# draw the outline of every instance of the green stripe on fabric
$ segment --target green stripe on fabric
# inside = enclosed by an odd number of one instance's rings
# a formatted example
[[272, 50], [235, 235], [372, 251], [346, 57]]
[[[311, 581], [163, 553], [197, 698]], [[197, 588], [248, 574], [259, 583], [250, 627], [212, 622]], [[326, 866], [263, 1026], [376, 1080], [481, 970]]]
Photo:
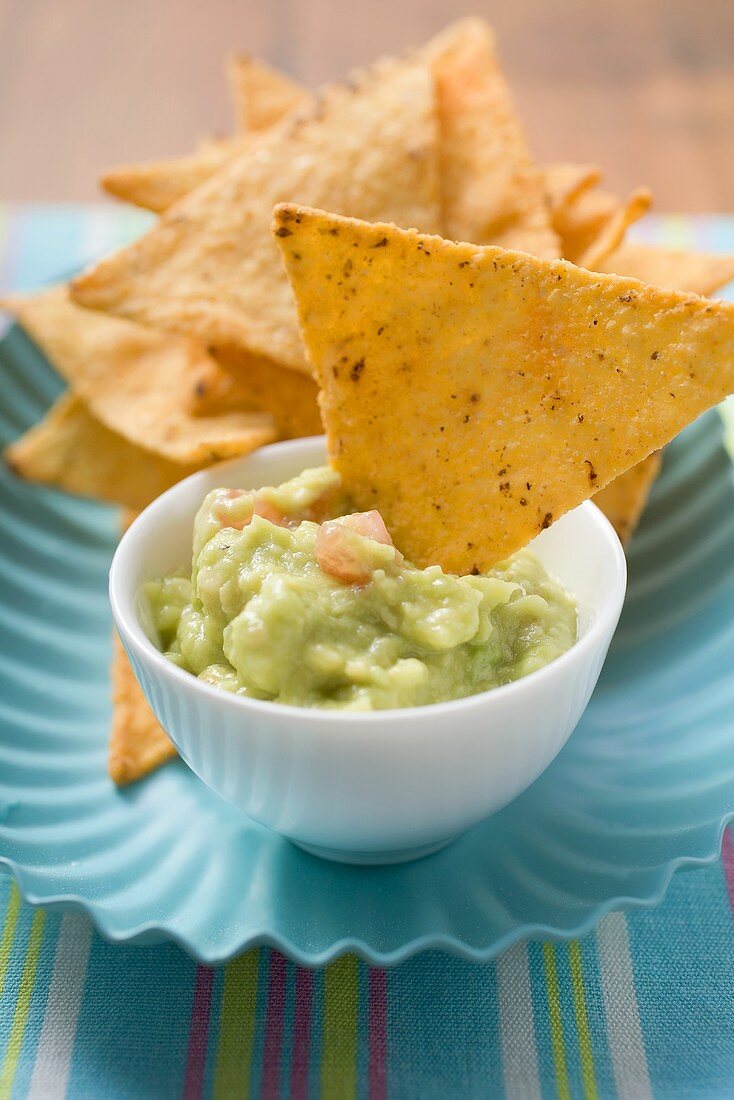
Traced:
[[14, 881], [11, 885], [7, 907], [4, 916], [2, 935], [0, 939], [0, 997], [2, 997], [14, 938], [21, 906], [21, 900], [20, 893]]
[[12, 1024], [4, 1061], [0, 1075], [0, 1100], [9, 1100], [22, 1046], [41, 947], [45, 922], [45, 911], [37, 908], [33, 917], [22, 975]]
[[220, 1021], [220, 1031], [213, 1093], [215, 1100], [229, 1100], [231, 1096], [246, 1097], [250, 1095], [250, 1074], [255, 1026], [258, 979], [258, 950], [252, 950], [227, 965], [225, 971]]
[[574, 1010], [578, 1035], [579, 1056], [581, 1067], [585, 1100], [597, 1100], [598, 1096], [592, 1047], [587, 1014], [582, 961], [580, 945], [578, 941], [572, 941], [568, 947], [568, 951], [572, 983]]
[[345, 956], [328, 966], [324, 978], [323, 1029], [321, 1076], [321, 1100], [348, 1100], [356, 1095], [357, 1085], [358, 1013], [359, 970], [357, 957]]
[[546, 941], [542, 946], [545, 977], [549, 1010], [549, 1021], [553, 1059], [555, 1070], [557, 1094], [560, 1100], [571, 1100], [567, 1067], [566, 1063], [558, 978], [554, 944]]

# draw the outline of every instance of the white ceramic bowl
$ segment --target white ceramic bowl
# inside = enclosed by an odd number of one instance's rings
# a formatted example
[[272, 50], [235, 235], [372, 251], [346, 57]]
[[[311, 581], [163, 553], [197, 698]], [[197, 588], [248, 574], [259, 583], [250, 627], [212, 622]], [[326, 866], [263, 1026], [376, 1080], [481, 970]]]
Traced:
[[123, 537], [110, 570], [110, 596], [114, 619], [137, 676], [156, 715], [193, 771], [222, 797], [259, 822], [317, 854], [349, 862], [395, 862], [430, 853], [508, 803], [532, 783], [556, 756], [581, 717], [596, 683], [623, 605], [626, 581], [625, 557], [611, 525], [593, 504], [585, 503], [536, 537], [532, 550], [575, 597], [579, 608], [579, 638], [574, 646], [557, 660], [520, 681], [465, 699], [425, 707], [360, 714], [292, 707], [238, 697], [204, 684], [165, 659], [155, 646], [138, 593], [143, 582], [189, 564], [193, 518], [206, 492], [217, 486], [253, 488], [282, 481], [325, 460], [324, 439], [314, 438], [273, 445], [191, 476], [161, 496], [144, 511]]

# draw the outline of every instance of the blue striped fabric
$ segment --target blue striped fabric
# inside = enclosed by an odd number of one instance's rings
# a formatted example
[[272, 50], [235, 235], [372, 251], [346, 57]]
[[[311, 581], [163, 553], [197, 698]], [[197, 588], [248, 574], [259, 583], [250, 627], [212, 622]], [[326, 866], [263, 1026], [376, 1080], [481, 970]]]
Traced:
[[[391, 970], [381, 988], [367, 966], [340, 963], [311, 979], [266, 948], [213, 973], [197, 966], [172, 945], [145, 948], [113, 947], [100, 940], [82, 915], [38, 911], [22, 903], [7, 879], [0, 878], [0, 1100], [23, 1097], [116, 1100], [174, 1097], [287, 1096], [434, 1098], [536, 1097], [641, 1099], [734, 1098], [734, 842], [728, 834], [721, 863], [674, 879], [664, 903], [655, 911], [610, 915], [582, 943], [518, 945], [494, 963], [482, 967], [431, 952]], [[0, 285], [27, 289], [66, 272], [140, 231], [147, 216], [100, 206], [0, 207], [0, 234], [4, 241]], [[670, 244], [734, 249], [734, 218], [667, 218], [649, 221], [644, 235]], [[298, 1068], [297, 1052], [306, 1012], [306, 1067]]]
[[[722, 1098], [734, 1096], [734, 925], [722, 866], [677, 876], [664, 903], [655, 911], [607, 917], [598, 930], [579, 944], [591, 1059], [585, 1059], [577, 1021], [571, 963], [572, 945], [555, 945], [563, 1065], [554, 1044], [543, 945], [515, 948], [497, 963], [480, 966], [430, 952], [388, 972], [388, 1036], [387, 1069], [390, 1098], [525, 1097]], [[234, 1023], [221, 1008], [212, 1015], [203, 1090], [184, 1092], [196, 967], [175, 947], [130, 948], [110, 946], [91, 934], [85, 918], [48, 913], [43, 924], [38, 962], [15, 1071], [7, 1076], [8, 1050], [17, 1024], [35, 912], [21, 904], [10, 951], [0, 939], [0, 1097], [57, 1096], [95, 1100], [215, 1095], [219, 1030]], [[258, 1097], [264, 1068], [268, 952], [261, 950], [248, 1094]], [[51, 989], [64, 945], [74, 944], [81, 982], [67, 981], [53, 1032], [44, 1035], [53, 1007]], [[526, 1020], [517, 990], [518, 973], [526, 966], [533, 1012]], [[357, 1096], [369, 1096], [364, 1043], [357, 1061]], [[319, 1043], [312, 1048], [311, 1096], [319, 1094]], [[628, 938], [632, 985], [627, 985], [620, 931]], [[50, 1058], [54, 1075], [43, 1089], [39, 1066]], [[0, 880], [0, 912], [5, 912], [10, 895], [9, 882]], [[287, 1035], [280, 1056], [285, 1067], [290, 1063]], [[281, 1095], [290, 1096], [287, 1074], [281, 1074]], [[75, 1019], [74, 990], [81, 987], [80, 1011]], [[214, 975], [221, 992], [225, 968]], [[290, 967], [291, 990], [297, 967]], [[312, 1009], [319, 1019], [318, 999]]]

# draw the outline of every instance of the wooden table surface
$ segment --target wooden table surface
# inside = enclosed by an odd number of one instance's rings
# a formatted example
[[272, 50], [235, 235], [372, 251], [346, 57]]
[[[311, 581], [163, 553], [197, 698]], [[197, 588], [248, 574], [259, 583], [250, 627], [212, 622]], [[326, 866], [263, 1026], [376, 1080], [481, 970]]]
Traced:
[[420, 42], [460, 14], [479, 13], [494, 23], [517, 104], [539, 160], [571, 158], [603, 164], [612, 187], [624, 189], [643, 182], [652, 186], [659, 211], [734, 211], [734, 3], [729, 0], [480, 0], [468, 4], [445, 0], [153, 0], [0, 0], [0, 199], [87, 199], [96, 196], [96, 171], [112, 163], [186, 152], [202, 134], [227, 131], [230, 121], [221, 61], [229, 50], [245, 50], [268, 59], [311, 85], [382, 53]]

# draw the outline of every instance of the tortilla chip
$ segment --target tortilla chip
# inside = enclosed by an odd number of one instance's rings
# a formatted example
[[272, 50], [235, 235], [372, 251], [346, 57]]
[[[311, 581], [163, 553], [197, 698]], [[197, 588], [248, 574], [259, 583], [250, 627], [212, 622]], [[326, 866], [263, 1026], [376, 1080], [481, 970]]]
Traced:
[[115, 197], [160, 214], [202, 184], [227, 164], [252, 147], [252, 136], [273, 125], [284, 116], [300, 106], [308, 106], [313, 98], [310, 93], [262, 62], [242, 57], [232, 58], [228, 72], [235, 108], [242, 132], [230, 138], [206, 139], [193, 154], [177, 158], [118, 166], [108, 170], [100, 179], [102, 188]]
[[662, 466], [662, 455], [658, 452], [654, 452], [612, 481], [593, 498], [594, 503], [600, 508], [611, 522], [624, 546], [628, 545], [640, 519], [651, 490]]
[[291, 111], [308, 106], [312, 96], [308, 91], [278, 70], [261, 61], [245, 55], [232, 55], [227, 62], [227, 75], [238, 128], [244, 132], [255, 132], [268, 129]]
[[235, 349], [220, 349], [213, 352], [210, 361], [204, 365], [198, 375], [191, 407], [193, 413], [214, 416], [241, 409], [255, 409], [271, 415], [278, 439], [305, 437], [323, 432], [317, 401], [318, 387], [311, 377], [281, 366], [273, 361]]
[[158, 226], [129, 247], [108, 258], [73, 282], [74, 296], [81, 305], [104, 310], [157, 327], [200, 337], [209, 345], [238, 346], [307, 373], [291, 291], [269, 228], [274, 203], [294, 197], [370, 217], [435, 230], [440, 223], [435, 109], [432, 78], [426, 64], [404, 61], [379, 64], [352, 82], [327, 88], [313, 112], [286, 120], [260, 137], [254, 154], [244, 154], [164, 215]]
[[123, 508], [120, 515], [120, 529], [121, 533], [125, 533], [136, 519], [140, 513], [138, 511], [128, 508]]
[[[560, 245], [551, 228], [540, 171], [533, 163], [498, 60], [492, 31], [481, 19], [465, 19], [446, 30], [428, 45], [422, 53], [432, 64], [437, 84], [444, 200], [444, 231], [450, 236], [482, 243], [499, 243], [557, 257]], [[307, 108], [311, 94], [271, 67], [244, 56], [230, 60], [229, 76], [241, 129], [250, 133], [270, 127], [291, 110]], [[164, 199], [169, 202], [174, 162], [167, 161], [158, 166], [140, 166], [139, 180], [126, 168], [122, 180], [117, 172], [104, 178], [114, 193], [143, 205], [150, 204], [150, 189], [160, 170], [165, 176]], [[191, 164], [182, 161], [182, 187], [191, 183]], [[226, 150], [210, 159], [215, 171], [226, 162]], [[154, 190], [155, 210], [165, 209]], [[232, 143], [230, 157], [243, 149]], [[176, 199], [188, 193], [176, 186]], [[145, 188], [131, 195], [131, 186]], [[206, 177], [201, 172], [196, 180], [197, 185]], [[211, 175], [208, 164], [202, 169]]]
[[245, 134], [223, 141], [206, 144], [190, 155], [143, 163], [135, 163], [116, 166], [106, 171], [99, 179], [100, 186], [110, 195], [156, 213], [161, 213], [206, 181], [224, 166], [250, 147], [252, 140], [251, 135]]
[[478, 243], [495, 243], [549, 257], [560, 256], [560, 244], [551, 224], [541, 173], [532, 158], [496, 53], [494, 35], [483, 19], [467, 18], [448, 28], [425, 48], [435, 76], [440, 130], [440, 156], [443, 197], [443, 233], [453, 239]]
[[[643, 243], [625, 242], [599, 265], [599, 270], [632, 277], [657, 286], [706, 296], [712, 294], [734, 278], [734, 256], [689, 252], [684, 250], [666, 249]], [[624, 544], [629, 541], [639, 521], [650, 490], [659, 471], [661, 459], [653, 455], [614, 481], [595, 497], [595, 501], [610, 518]]]
[[649, 287], [631, 279], [593, 273], [562, 261], [549, 261], [488, 246], [482, 248], [288, 205], [276, 208], [275, 230], [288, 270], [297, 299], [304, 337], [321, 389], [320, 401], [331, 457], [358, 509], [379, 508], [399, 548], [419, 566], [437, 563], [456, 573], [487, 569], [668, 440], [694, 418], [734, 390], [734, 305]]
[[114, 783], [120, 786], [136, 781], [177, 755], [176, 749], [155, 717], [136, 678], [121, 642], [115, 632], [113, 640], [113, 656], [111, 668], [113, 712], [109, 744], [108, 772]]
[[26, 331], [99, 421], [128, 440], [173, 462], [199, 465], [246, 453], [275, 438], [274, 424], [268, 416], [255, 412], [232, 412], [214, 417], [193, 417], [188, 407], [196, 381], [196, 372], [210, 359], [205, 349], [195, 341], [158, 333], [131, 323], [80, 308], [70, 300], [67, 286], [61, 285], [35, 295], [10, 299], [2, 304], [14, 313]]
[[621, 204], [604, 225], [597, 236], [575, 262], [580, 266], [598, 270], [598, 265], [616, 249], [622, 242], [629, 226], [641, 218], [650, 208], [652, 201], [652, 194], [648, 188], [638, 188], [629, 195], [625, 203]]
[[608, 223], [620, 209], [620, 199], [612, 193], [597, 187], [582, 191], [576, 199], [557, 211], [554, 220], [554, 225], [560, 237], [563, 258], [576, 262], [593, 244]]
[[5, 450], [6, 463], [18, 476], [69, 492], [140, 510], [172, 485], [200, 467], [174, 463], [130, 443], [104, 426], [94, 418], [80, 399], [71, 393], [60, 397], [43, 419]]
[[660, 287], [679, 290], [706, 296], [711, 295], [734, 279], [734, 255], [692, 252], [680, 249], [669, 249], [637, 242], [624, 242], [595, 269], [605, 272], [629, 276]]
[[195, 151], [206, 152], [216, 150], [225, 149], [231, 146], [233, 138], [229, 136], [213, 135], [207, 135], [199, 139]]
[[582, 193], [597, 185], [602, 177], [601, 169], [594, 165], [559, 162], [545, 166], [543, 170], [543, 180], [546, 197], [553, 221], [580, 197]]

